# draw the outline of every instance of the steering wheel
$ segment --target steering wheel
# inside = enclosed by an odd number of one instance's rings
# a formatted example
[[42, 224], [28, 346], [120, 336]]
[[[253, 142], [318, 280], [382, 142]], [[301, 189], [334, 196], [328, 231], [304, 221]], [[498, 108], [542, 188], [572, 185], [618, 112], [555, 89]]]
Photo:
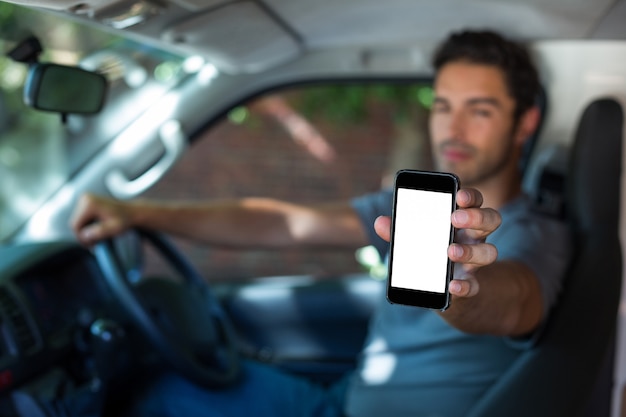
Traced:
[[235, 332], [230, 321], [201, 275], [172, 243], [161, 234], [143, 229], [133, 229], [136, 234], [155, 248], [160, 256], [182, 277], [182, 283], [169, 279], [152, 278], [143, 280], [136, 284], [131, 283], [120, 252], [113, 239], [105, 240], [94, 245], [94, 253], [108, 285], [116, 298], [134, 322], [161, 355], [179, 374], [196, 383], [211, 388], [225, 387], [236, 381], [240, 373], [240, 361], [236, 346]]

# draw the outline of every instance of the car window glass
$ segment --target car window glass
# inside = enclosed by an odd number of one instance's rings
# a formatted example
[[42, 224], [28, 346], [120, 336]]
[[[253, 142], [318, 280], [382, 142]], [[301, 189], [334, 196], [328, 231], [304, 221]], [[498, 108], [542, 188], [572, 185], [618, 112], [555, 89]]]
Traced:
[[[313, 203], [341, 201], [388, 186], [395, 171], [401, 168], [430, 168], [430, 152], [426, 135], [426, 124], [432, 93], [429, 83], [415, 82], [410, 84], [395, 84], [391, 83], [301, 86], [258, 97], [236, 108], [200, 136], [176, 166], [158, 183], [144, 194], [148, 198], [179, 200], [196, 200], [258, 196], [275, 198], [300, 203]], [[358, 272], [369, 269], [358, 261], [354, 251], [328, 250], [235, 251], [197, 246], [187, 241], [177, 241], [204, 274], [212, 280], [248, 279], [253, 277], [301, 274], [320, 276]]]

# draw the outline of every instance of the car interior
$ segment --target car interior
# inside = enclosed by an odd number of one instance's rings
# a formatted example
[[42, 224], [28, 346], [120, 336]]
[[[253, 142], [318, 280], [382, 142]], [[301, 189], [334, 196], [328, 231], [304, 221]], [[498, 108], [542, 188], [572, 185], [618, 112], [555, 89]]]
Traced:
[[[254, 250], [237, 256], [230, 250], [207, 248], [150, 230], [135, 230], [89, 248], [78, 243], [68, 223], [78, 198], [87, 191], [126, 200], [137, 198], [175, 199], [230, 198], [259, 193], [302, 201], [352, 197], [388, 185], [389, 174], [411, 162], [428, 169], [424, 133], [433, 84], [429, 57], [438, 41], [450, 32], [467, 27], [492, 28], [527, 43], [539, 63], [543, 87], [538, 103], [543, 115], [540, 128], [529, 141], [521, 166], [525, 188], [539, 211], [569, 223], [575, 248], [563, 291], [538, 340], [475, 405], [467, 416], [626, 416], [626, 343], [622, 303], [623, 257], [622, 161], [626, 96], [626, 1], [574, 2], [564, 0], [503, 2], [453, 0], [416, 2], [266, 0], [262, 1], [128, 0], [14, 0], [0, 2], [0, 150], [0, 378], [0, 415], [9, 417], [118, 416], [141, 381], [166, 368], [210, 389], [230, 385], [239, 375], [241, 358], [253, 358], [325, 385], [340, 379], [356, 365], [372, 312], [383, 295], [386, 266], [366, 247], [356, 252], [325, 251], [272, 253]], [[316, 142], [298, 142], [280, 118], [287, 102], [318, 128]]]

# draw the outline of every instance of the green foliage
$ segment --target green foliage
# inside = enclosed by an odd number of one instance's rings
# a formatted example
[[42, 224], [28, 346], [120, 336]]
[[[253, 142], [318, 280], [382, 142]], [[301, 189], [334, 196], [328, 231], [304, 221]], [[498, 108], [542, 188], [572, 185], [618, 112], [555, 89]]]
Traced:
[[304, 89], [298, 94], [296, 106], [306, 117], [314, 118], [319, 117], [338, 123], [357, 123], [367, 119], [368, 111], [374, 104], [384, 106], [399, 120], [409, 117], [414, 110], [420, 107], [429, 109], [432, 104], [432, 87], [428, 84], [384, 84], [380, 83], [371, 85], [342, 85], [322, 86]]
[[[380, 82], [375, 84], [351, 84], [317, 85], [302, 87], [280, 93], [297, 111], [310, 120], [323, 120], [340, 125], [347, 125], [361, 123], [369, 117], [373, 109], [387, 111], [399, 122], [404, 122], [412, 118], [417, 110], [430, 109], [433, 101], [433, 91], [431, 85], [427, 83], [417, 83], [405, 84]], [[245, 106], [240, 106], [231, 110], [227, 116], [231, 123], [250, 125], [253, 121], [253, 113]]]

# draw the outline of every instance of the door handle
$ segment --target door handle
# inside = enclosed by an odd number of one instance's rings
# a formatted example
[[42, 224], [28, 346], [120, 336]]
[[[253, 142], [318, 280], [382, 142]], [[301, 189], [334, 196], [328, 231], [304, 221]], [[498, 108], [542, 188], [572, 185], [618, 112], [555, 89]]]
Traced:
[[160, 127], [158, 133], [158, 137], [164, 146], [165, 152], [162, 158], [140, 176], [130, 181], [121, 170], [117, 169], [110, 172], [105, 178], [105, 183], [111, 194], [119, 199], [130, 199], [142, 193], [158, 181], [175, 163], [183, 153], [187, 146], [187, 141], [181, 127], [180, 123], [176, 120], [169, 120]]

